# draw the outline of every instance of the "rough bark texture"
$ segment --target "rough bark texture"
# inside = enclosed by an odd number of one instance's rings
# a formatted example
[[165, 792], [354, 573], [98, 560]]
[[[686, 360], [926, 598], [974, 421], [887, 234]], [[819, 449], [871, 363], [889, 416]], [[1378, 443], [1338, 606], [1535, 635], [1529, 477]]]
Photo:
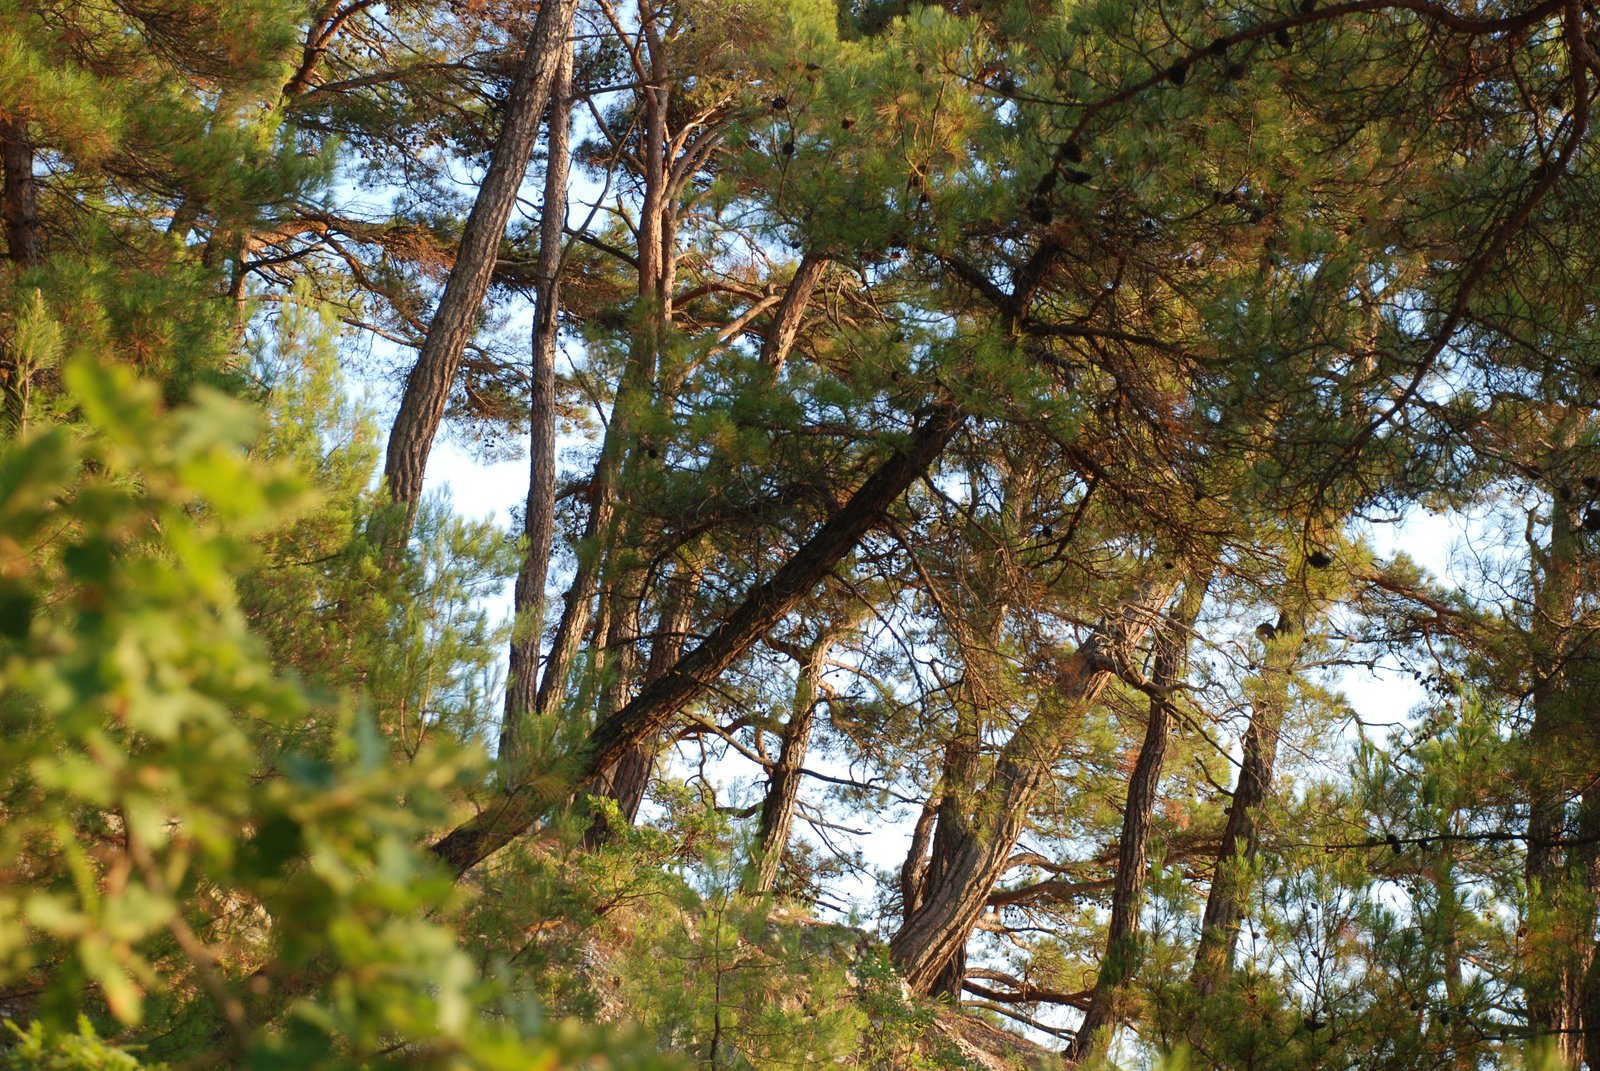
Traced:
[[409, 376], [388, 444], [384, 474], [392, 499], [405, 508], [407, 530], [421, 496], [426, 465], [462, 355], [473, 334], [508, 221], [536, 143], [538, 128], [569, 41], [577, 0], [545, 0], [530, 34], [504, 113], [504, 123], [463, 232], [457, 256], [416, 363]]
[[[638, 225], [637, 291], [646, 315], [633, 337], [589, 486], [589, 507], [576, 574], [569, 588], [534, 707], [543, 716], [553, 711], [563, 694], [572, 665], [591, 623], [597, 595], [602, 603], [596, 634], [602, 638], [602, 654], [621, 653], [617, 631], [627, 616], [625, 595], [616, 590], [616, 577], [628, 574], [629, 567], [611, 560], [616, 548], [624, 542], [615, 497], [618, 486], [626, 486], [629, 472], [641, 462], [629, 410], [633, 398], [654, 386], [659, 346], [671, 320], [671, 281], [677, 254], [671, 207], [680, 188], [664, 162], [669, 143], [667, 120], [672, 95], [662, 46], [647, 12], [641, 11], [648, 44], [648, 52], [637, 57], [639, 77], [651, 83], [641, 92], [645, 123], [637, 148], [643, 186]], [[613, 580], [602, 585], [602, 572], [611, 572]]]
[[941, 801], [937, 798], [932, 798], [924, 802], [914, 827], [911, 843], [900, 873], [900, 883], [903, 915], [908, 915], [919, 906], [927, 872], [929, 847]]
[[0, 186], [0, 208], [9, 259], [19, 268], [36, 267], [42, 260], [42, 244], [39, 231], [36, 186], [34, 175], [34, 152], [25, 121], [17, 117], [0, 121], [0, 168], [3, 172], [3, 182]]
[[525, 550], [514, 588], [515, 622], [510, 650], [506, 700], [499, 751], [503, 761], [517, 766], [526, 719], [537, 709], [539, 653], [546, 607], [546, 582], [554, 531], [556, 452], [555, 362], [557, 349], [560, 272], [567, 201], [570, 129], [572, 52], [569, 44], [558, 70], [549, 112], [548, 157], [540, 235], [540, 248], [535, 269], [536, 301], [531, 345], [532, 357], [530, 403], [530, 471], [524, 528]]
[[1529, 732], [1528, 819], [1525, 871], [1530, 903], [1529, 935], [1525, 945], [1525, 991], [1529, 1024], [1537, 1033], [1548, 1036], [1567, 1067], [1577, 1065], [1585, 1050], [1583, 1007], [1592, 941], [1572, 941], [1572, 933], [1592, 934], [1595, 891], [1583, 845], [1566, 846], [1570, 806], [1593, 775], [1593, 760], [1583, 742], [1593, 700], [1572, 677], [1575, 638], [1571, 635], [1581, 583], [1580, 541], [1568, 512], [1557, 504], [1552, 510], [1548, 546], [1535, 552], [1533, 614], [1530, 630], [1537, 680], [1533, 693], [1534, 720]]
[[745, 882], [746, 891], [758, 894], [770, 892], [774, 888], [788, 841], [798, 798], [804, 761], [808, 750], [817, 706], [821, 701], [822, 677], [827, 656], [835, 637], [825, 636], [810, 648], [798, 672], [790, 716], [784, 725], [778, 758], [769, 775], [769, 786], [763, 801], [751, 863]]
[[1105, 953], [1083, 1020], [1064, 1054], [1069, 1061], [1077, 1062], [1099, 1046], [1116, 1023], [1116, 999], [1135, 968], [1142, 896], [1148, 875], [1148, 839], [1172, 722], [1171, 690], [1180, 684], [1187, 668], [1192, 631], [1204, 597], [1206, 584], [1190, 584], [1156, 639], [1151, 681], [1166, 692], [1151, 697], [1145, 736], [1129, 782]]
[[[950, 879], [951, 869], [969, 847], [975, 834], [970, 816], [975, 806], [981, 762], [982, 726], [978, 703], [974, 701], [960, 710], [954, 732], [946, 748], [941, 780], [941, 796], [930, 856], [921, 882], [923, 891], [941, 886]], [[928, 995], [957, 1000], [966, 974], [966, 943], [963, 939], [951, 954], [948, 961], [935, 971], [928, 989]]]
[[808, 252], [803, 256], [770, 324], [760, 352], [761, 364], [776, 371], [782, 368], [795, 343], [809, 302], [829, 263], [827, 256]]
[[1153, 586], [1144, 596], [1099, 630], [1059, 666], [1054, 689], [1060, 710], [1038, 711], [1026, 718], [1001, 750], [989, 782], [975, 800], [969, 834], [949, 847], [937, 881], [931, 870], [919, 906], [908, 914], [890, 944], [891, 957], [912, 991], [927, 994], [962, 954], [969, 936], [1027, 821], [1030, 804], [1061, 753], [1068, 715], [1092, 704], [1113, 678], [1115, 669], [1147, 630], [1176, 585], [1165, 583]]
[[[644, 677], [646, 685], [661, 677], [682, 655], [693, 604], [703, 575], [698, 562], [683, 566], [668, 580]], [[609, 797], [615, 800], [621, 818], [628, 826], [634, 823], [660, 748], [659, 738], [639, 742], [615, 764], [589, 784], [588, 791], [591, 795]], [[597, 816], [585, 834], [584, 846], [592, 850], [610, 839], [616, 831], [603, 816]]]
[[[621, 758], [633, 746], [659, 732], [673, 715], [711, 688], [719, 676], [780, 620], [851, 551], [917, 477], [938, 457], [964, 423], [964, 414], [953, 406], [941, 405], [918, 427], [904, 447], [882, 463], [848, 501], [769, 580], [757, 586], [707, 638], [625, 706], [596, 726], [590, 738], [581, 778], [587, 780]], [[529, 828], [551, 800], [538, 799], [532, 791], [518, 791], [445, 836], [432, 847], [436, 856], [459, 873], [482, 861]]]
[[[1199, 992], [1210, 992], [1232, 968], [1242, 910], [1241, 867], [1255, 858], [1259, 837], [1258, 822], [1260, 807], [1270, 794], [1284, 710], [1283, 688], [1267, 687], [1253, 707], [1244, 742], [1241, 767], [1232, 800], [1203, 917], [1192, 979]], [[1269, 640], [1268, 667], [1262, 671], [1285, 678], [1303, 641], [1301, 630], [1284, 620]]]
[[[648, 683], [659, 678], [682, 656], [694, 601], [702, 576], [701, 568], [696, 564], [684, 568], [671, 582], [667, 604], [660, 614], [646, 672]], [[613, 776], [611, 793], [624, 820], [630, 825], [634, 823], [660, 748], [660, 740], [649, 740], [636, 745], [618, 762]]]

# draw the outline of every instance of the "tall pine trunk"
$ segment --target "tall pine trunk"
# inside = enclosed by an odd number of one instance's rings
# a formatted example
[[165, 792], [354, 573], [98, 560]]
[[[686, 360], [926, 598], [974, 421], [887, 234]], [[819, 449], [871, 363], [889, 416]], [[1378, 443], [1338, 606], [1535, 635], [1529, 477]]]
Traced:
[[1160, 612], [1175, 586], [1165, 582], [1151, 585], [1145, 595], [1108, 621], [1058, 667], [1054, 689], [1060, 710], [1034, 712], [1025, 719], [1002, 748], [991, 777], [963, 817], [963, 834], [951, 838], [936, 873], [931, 865], [917, 907], [909, 912], [890, 943], [890, 954], [908, 986], [917, 993], [929, 993], [952, 975], [952, 965], [962, 958], [969, 937], [1027, 822], [1029, 808], [1064, 747], [1066, 723], [1095, 702]]
[[1150, 697], [1148, 720], [1140, 752], [1129, 781], [1105, 952], [1084, 1018], [1065, 1053], [1068, 1060], [1078, 1062], [1103, 1042], [1099, 1035], [1116, 1027], [1116, 1001], [1137, 962], [1140, 913], [1148, 872], [1148, 840], [1172, 723], [1171, 691], [1181, 683], [1187, 669], [1192, 633], [1208, 584], [1191, 580], [1155, 640], [1151, 680], [1162, 692]]
[[[913, 482], [937, 459], [965, 422], [965, 414], [951, 405], [935, 407], [906, 443], [883, 462], [841, 508], [808, 539], [771, 578], [755, 587], [709, 636], [614, 714], [597, 725], [590, 736], [580, 777], [586, 780], [609, 768], [635, 746], [656, 736], [677, 712], [712, 688], [720, 675], [774, 627], [852, 551]], [[559, 801], [541, 798], [530, 789], [517, 791], [445, 835], [432, 846], [434, 854], [458, 874], [479, 863], [531, 828], [548, 806]]]
[[504, 113], [503, 125], [464, 228], [456, 258], [416, 362], [410, 373], [389, 438], [384, 474], [392, 500], [404, 508], [403, 530], [387, 535], [393, 545], [404, 541], [421, 496], [426, 465], [464, 351], [474, 334], [509, 217], [533, 153], [539, 125], [569, 46], [577, 0], [544, 0], [530, 33]]
[[[530, 469], [524, 528], [525, 550], [514, 588], [514, 625], [510, 651], [506, 698], [499, 753], [509, 772], [519, 766], [526, 722], [537, 708], [539, 655], [546, 609], [546, 583], [554, 532], [556, 449], [555, 361], [559, 326], [559, 277], [562, 259], [569, 164], [572, 50], [568, 43], [552, 91], [548, 125], [548, 155], [539, 251], [535, 269], [536, 300], [533, 331], [530, 401]], [[506, 780], [513, 784], [519, 776], [513, 772]]]
[[[1582, 743], [1593, 697], [1585, 693], [1571, 671], [1575, 643], [1571, 634], [1582, 582], [1581, 542], [1570, 515], [1553, 494], [1548, 544], [1534, 553], [1532, 640], [1536, 679], [1533, 691], [1534, 716], [1528, 739], [1528, 817], [1525, 869], [1529, 914], [1525, 961], [1525, 995], [1529, 1024], [1537, 1034], [1547, 1036], [1567, 1065], [1576, 1066], [1586, 1048], [1582, 1033], [1585, 978], [1592, 950], [1595, 892], [1583, 845], [1566, 845], [1570, 807], [1593, 774], [1595, 762]], [[1571, 432], [1561, 446], [1572, 447]], [[1585, 940], [1571, 939], [1581, 931]]]
[[1192, 979], [1199, 992], [1208, 993], [1232, 970], [1243, 909], [1244, 875], [1258, 852], [1260, 809], [1271, 793], [1282, 721], [1286, 713], [1288, 679], [1304, 640], [1303, 623], [1290, 621], [1286, 614], [1263, 638], [1267, 648], [1263, 663], [1262, 687], [1255, 700], [1244, 739], [1242, 759], [1204, 911]]

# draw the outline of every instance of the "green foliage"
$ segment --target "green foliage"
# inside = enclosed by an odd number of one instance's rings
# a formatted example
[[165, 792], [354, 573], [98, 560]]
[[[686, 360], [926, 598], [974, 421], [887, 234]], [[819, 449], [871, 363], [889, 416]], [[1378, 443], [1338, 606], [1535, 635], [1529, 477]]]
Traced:
[[0, 1050], [0, 1065], [11, 1071], [140, 1071], [142, 1065], [133, 1055], [107, 1043], [98, 1036], [87, 1019], [79, 1017], [76, 1032], [47, 1032], [43, 1023], [36, 1021], [25, 1031], [8, 1020], [4, 1024], [13, 1034], [12, 1043]]
[[467, 753], [425, 745], [399, 765], [370, 721], [340, 706], [318, 708], [301, 689], [275, 675], [234, 598], [231, 574], [254, 559], [247, 536], [285, 524], [306, 501], [304, 485], [285, 468], [247, 458], [254, 420], [238, 404], [211, 393], [169, 409], [127, 371], [80, 358], [68, 363], [63, 379], [82, 420], [75, 433], [56, 427], [8, 444], [0, 461], [0, 566], [12, 603], [33, 612], [0, 646], [1, 714], [12, 749], [3, 788], [5, 873], [0, 939], [6, 982], [38, 979], [40, 1024], [67, 1024], [86, 1010], [129, 1032], [151, 1023], [153, 1055], [180, 1042], [247, 1054], [253, 1066], [526, 1066], [525, 1060], [579, 1058], [590, 1043], [521, 1018], [484, 1019], [492, 994], [447, 928], [425, 919], [453, 903], [456, 894], [415, 847], [447, 788], [473, 765]]

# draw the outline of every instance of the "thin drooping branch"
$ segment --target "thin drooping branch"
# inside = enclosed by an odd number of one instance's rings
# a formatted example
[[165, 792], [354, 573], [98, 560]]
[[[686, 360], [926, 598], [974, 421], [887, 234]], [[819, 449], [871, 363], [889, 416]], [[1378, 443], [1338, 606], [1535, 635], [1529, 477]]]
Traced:
[[474, 333], [495, 266], [499, 247], [535, 146], [539, 126], [568, 47], [577, 0], [545, 0], [532, 29], [504, 112], [504, 123], [462, 234], [461, 245], [418, 358], [409, 376], [389, 439], [384, 474], [392, 500], [404, 507], [406, 522], [394, 541], [404, 541], [422, 493], [425, 468], [463, 354]]
[[525, 547], [514, 590], [514, 627], [510, 650], [506, 698], [499, 752], [503, 761], [517, 762], [527, 718], [536, 709], [538, 661], [546, 607], [546, 582], [554, 531], [556, 450], [555, 359], [557, 348], [560, 273], [566, 212], [569, 160], [572, 54], [570, 42], [558, 71], [549, 112], [548, 158], [536, 277], [536, 298], [533, 330], [530, 405], [530, 471], [524, 530]]
[[[901, 449], [883, 462], [851, 497], [770, 579], [756, 587], [706, 639], [624, 706], [596, 726], [588, 742], [578, 780], [588, 780], [623, 756], [632, 746], [660, 732], [673, 715], [713, 687], [719, 677], [851, 553], [905, 491], [935, 461], [965, 423], [965, 413], [949, 403], [938, 403]], [[488, 810], [450, 832], [432, 847], [435, 854], [458, 874], [484, 860], [530, 828], [553, 800], [538, 798], [532, 786], [523, 786]]]

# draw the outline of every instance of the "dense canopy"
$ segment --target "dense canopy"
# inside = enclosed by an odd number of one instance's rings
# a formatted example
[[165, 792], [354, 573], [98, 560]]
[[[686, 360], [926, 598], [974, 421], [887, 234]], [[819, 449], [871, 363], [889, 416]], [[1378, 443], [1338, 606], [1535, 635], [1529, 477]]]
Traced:
[[[1600, 1068], [1600, 256], [1592, 217], [1599, 203], [1600, 12], [1585, 0], [217, 0], [0, 0], [0, 1068], [363, 1068], [1409, 1068]], [[514, 497], [518, 508], [483, 517], [468, 503]]]

